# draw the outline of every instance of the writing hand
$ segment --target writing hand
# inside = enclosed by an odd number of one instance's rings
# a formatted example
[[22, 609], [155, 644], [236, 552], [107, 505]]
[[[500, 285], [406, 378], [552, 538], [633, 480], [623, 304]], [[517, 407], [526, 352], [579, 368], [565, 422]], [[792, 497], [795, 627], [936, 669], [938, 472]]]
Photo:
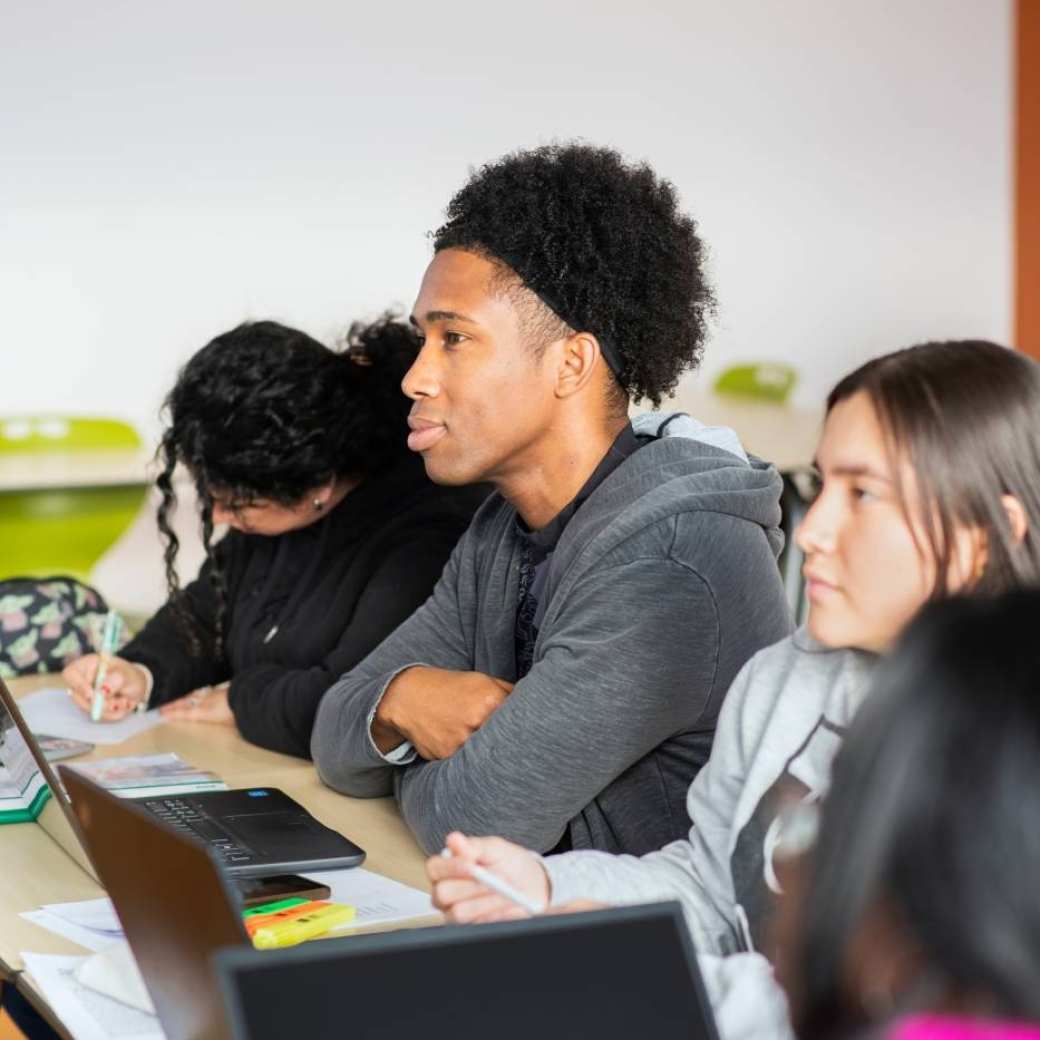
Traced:
[[[148, 676], [144, 668], [116, 656], [110, 656], [108, 660], [102, 691], [106, 697], [101, 719], [106, 722], [117, 721], [133, 711], [146, 695], [148, 690]], [[91, 713], [94, 681], [101, 661], [100, 654], [93, 653], [82, 656], [63, 669], [62, 675], [74, 704], [87, 714]]]

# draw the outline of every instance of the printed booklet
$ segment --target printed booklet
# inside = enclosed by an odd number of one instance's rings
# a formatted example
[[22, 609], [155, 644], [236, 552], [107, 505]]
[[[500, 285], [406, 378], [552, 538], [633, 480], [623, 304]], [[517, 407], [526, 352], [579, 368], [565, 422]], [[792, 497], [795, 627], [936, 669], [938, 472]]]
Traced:
[[206, 791], [227, 790], [227, 785], [211, 772], [199, 770], [172, 752], [148, 755], [117, 757], [69, 765], [85, 776], [121, 797], [131, 798], [181, 795]]
[[6, 707], [0, 701], [0, 823], [11, 823], [31, 821], [37, 818], [50, 794], [49, 790], [30, 750]]

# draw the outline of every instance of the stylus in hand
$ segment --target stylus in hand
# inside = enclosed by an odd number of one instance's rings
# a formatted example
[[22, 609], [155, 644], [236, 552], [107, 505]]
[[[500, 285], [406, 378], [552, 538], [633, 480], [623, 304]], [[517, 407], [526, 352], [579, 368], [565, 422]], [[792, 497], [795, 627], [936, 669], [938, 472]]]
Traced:
[[[521, 892], [512, 885], [484, 868], [474, 864], [469, 864], [468, 869], [473, 879], [510, 901], [531, 915], [536, 915], [542, 912], [545, 908]], [[453, 854], [449, 849], [443, 848], [440, 854], [443, 858], [450, 859]]]

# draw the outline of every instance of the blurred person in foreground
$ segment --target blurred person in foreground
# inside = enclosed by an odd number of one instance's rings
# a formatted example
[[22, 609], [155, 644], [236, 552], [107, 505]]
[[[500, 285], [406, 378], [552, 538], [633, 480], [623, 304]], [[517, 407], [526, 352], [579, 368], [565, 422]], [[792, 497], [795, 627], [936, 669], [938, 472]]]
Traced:
[[781, 976], [791, 997], [794, 1023], [800, 1040], [876, 1037], [894, 1040], [1036, 1040], [1040, 1037], [1040, 648], [1040, 591], [1033, 589], [994, 599], [956, 599], [928, 608], [876, 676], [876, 691], [856, 720], [839, 755], [814, 846], [783, 872], [791, 892], [782, 909]]

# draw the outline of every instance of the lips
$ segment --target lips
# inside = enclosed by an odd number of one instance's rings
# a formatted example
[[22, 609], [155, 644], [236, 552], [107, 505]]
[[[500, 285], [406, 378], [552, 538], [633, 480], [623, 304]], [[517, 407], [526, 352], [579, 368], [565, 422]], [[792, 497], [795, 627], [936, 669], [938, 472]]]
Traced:
[[810, 601], [817, 601], [840, 591], [836, 585], [826, 580], [814, 572], [805, 569], [804, 573], [806, 594]]
[[410, 450], [420, 453], [429, 449], [441, 439], [446, 433], [446, 425], [421, 418], [409, 416], [408, 423], [411, 431], [408, 436], [407, 443]]

